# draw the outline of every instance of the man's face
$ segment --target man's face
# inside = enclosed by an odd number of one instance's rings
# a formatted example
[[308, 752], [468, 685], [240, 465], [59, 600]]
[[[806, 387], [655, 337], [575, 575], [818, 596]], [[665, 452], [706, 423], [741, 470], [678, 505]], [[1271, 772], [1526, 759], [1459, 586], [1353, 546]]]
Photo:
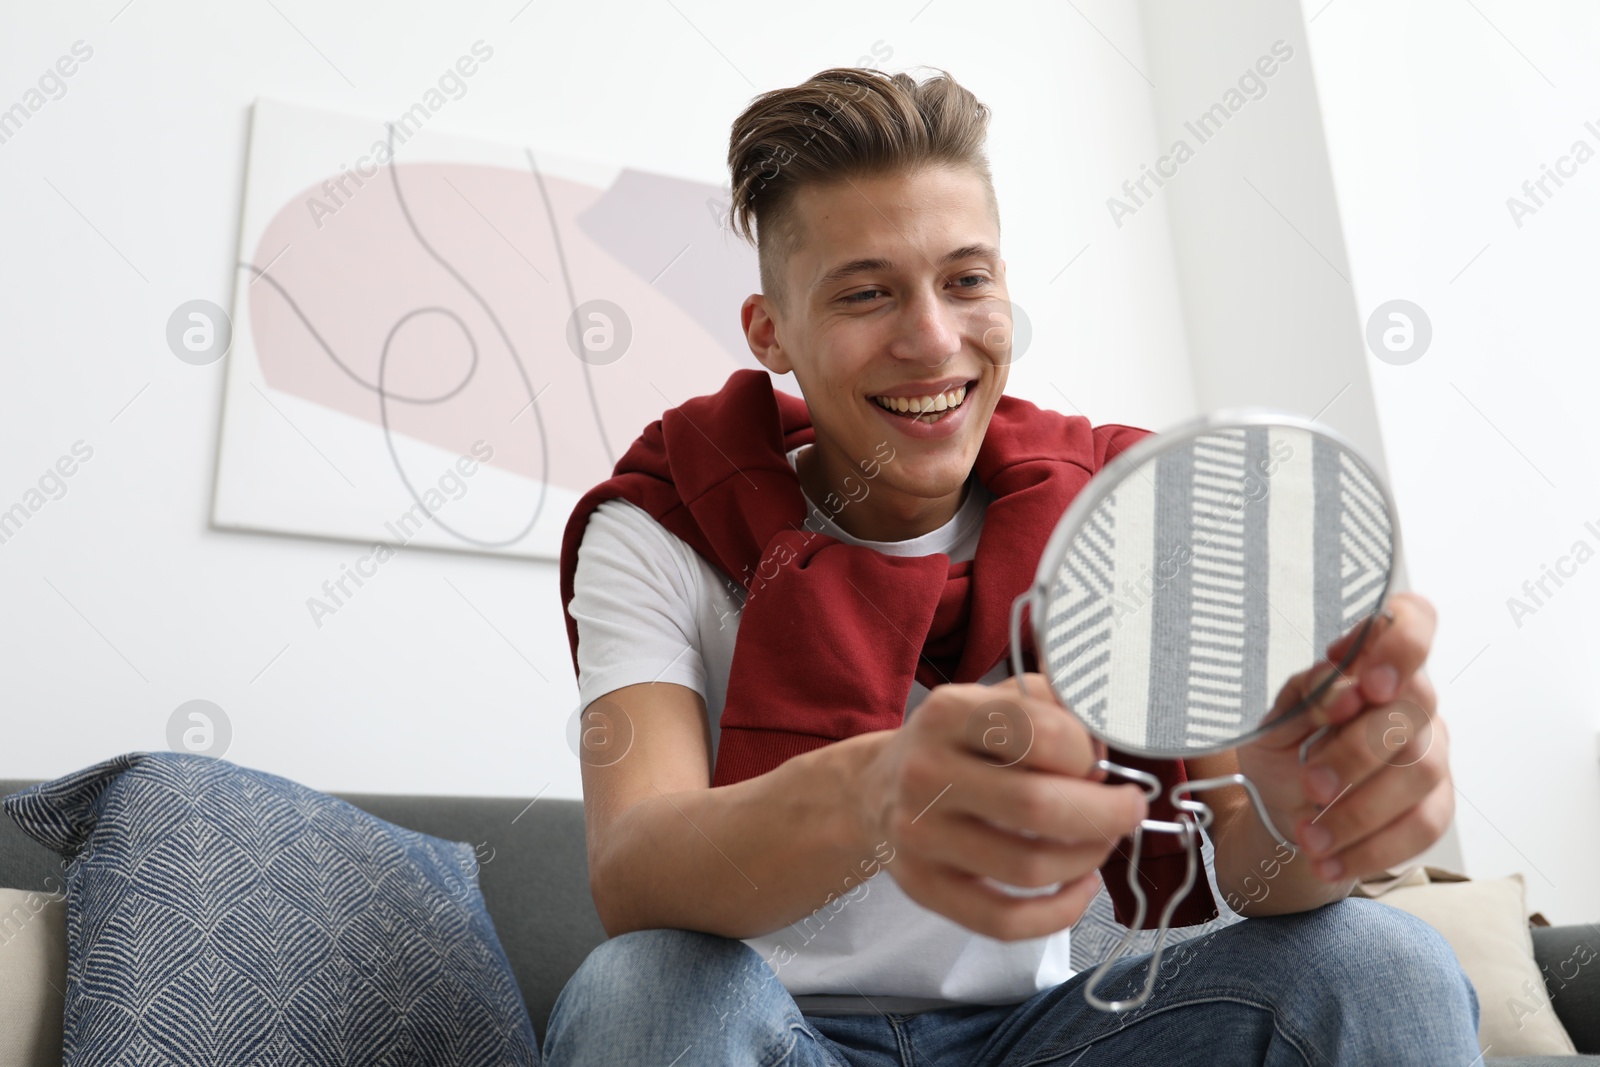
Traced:
[[[747, 299], [743, 318], [756, 357], [775, 373], [793, 372], [810, 409], [824, 463], [834, 472], [860, 471], [862, 462], [894, 453], [874, 484], [911, 498], [938, 499], [959, 491], [968, 477], [1009, 373], [1011, 308], [999, 252], [999, 234], [981, 178], [967, 168], [941, 168], [800, 188], [794, 205], [801, 228], [800, 249], [786, 262], [786, 302], [781, 312], [762, 295]], [[888, 411], [878, 398], [910, 399], [942, 395], [962, 398], [955, 408], [914, 417]]]

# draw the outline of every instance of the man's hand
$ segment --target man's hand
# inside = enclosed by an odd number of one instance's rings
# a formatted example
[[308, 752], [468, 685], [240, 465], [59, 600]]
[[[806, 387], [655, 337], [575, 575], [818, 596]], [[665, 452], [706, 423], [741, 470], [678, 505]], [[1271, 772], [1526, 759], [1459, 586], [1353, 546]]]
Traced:
[[[1104, 774], [1091, 768], [1105, 750], [1055, 699], [1042, 674], [1028, 674], [1026, 697], [1012, 678], [996, 685], [954, 684], [938, 686], [886, 740], [865, 772], [861, 794], [867, 840], [888, 840], [896, 852], [887, 869], [910, 898], [976, 932], [1004, 941], [1046, 936], [1076, 923], [1101, 885], [1096, 871], [1119, 839], [1131, 833], [1147, 813], [1147, 803], [1139, 786], [1104, 784]], [[1062, 883], [1054, 893], [1014, 897], [985, 879], [1030, 889]]]
[[[1431, 647], [1436, 619], [1433, 606], [1421, 596], [1403, 592], [1390, 599], [1393, 621], [1380, 617], [1360, 654], [1315, 707], [1236, 750], [1239, 769], [1257, 786], [1276, 826], [1303, 848], [1316, 877], [1330, 883], [1354, 880], [1410, 860], [1441, 837], [1454, 815], [1454, 790], [1448, 763], [1448, 736], [1442, 719], [1436, 713], [1436, 691], [1421, 669]], [[1327, 660], [1293, 678], [1280, 695], [1272, 716], [1281, 715], [1330, 673], [1348, 651], [1358, 629], [1330, 646]], [[1310, 748], [1304, 767], [1299, 762], [1299, 745], [1324, 724], [1333, 728]]]

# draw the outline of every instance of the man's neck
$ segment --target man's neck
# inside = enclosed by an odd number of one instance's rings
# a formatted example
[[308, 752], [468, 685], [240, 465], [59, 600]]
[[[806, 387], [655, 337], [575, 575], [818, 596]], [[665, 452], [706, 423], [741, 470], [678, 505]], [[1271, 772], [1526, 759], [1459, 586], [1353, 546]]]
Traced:
[[814, 445], [802, 447], [796, 458], [797, 473], [806, 496], [842, 529], [854, 537], [867, 541], [894, 542], [920, 537], [948, 523], [965, 503], [972, 484], [971, 474], [956, 492], [940, 498], [913, 497], [898, 493], [847, 465], [834, 470], [827, 453]]

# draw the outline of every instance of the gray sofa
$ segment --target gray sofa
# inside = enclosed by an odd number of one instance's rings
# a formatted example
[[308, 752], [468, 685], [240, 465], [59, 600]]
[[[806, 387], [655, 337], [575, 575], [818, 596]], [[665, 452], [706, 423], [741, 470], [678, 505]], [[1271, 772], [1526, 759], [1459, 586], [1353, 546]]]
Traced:
[[[526, 800], [492, 798], [338, 794], [355, 805], [392, 823], [439, 837], [471, 843], [479, 853], [481, 889], [541, 1042], [553, 1003], [570, 975], [605, 935], [589, 894], [582, 805], [579, 801], [542, 799], [529, 806]], [[1594, 1054], [1571, 1058], [1488, 1058], [1493, 1064], [1600, 1064], [1600, 965], [1587, 966], [1553, 998], [1556, 1011], [1581, 1053]], [[59, 858], [21, 833], [9, 817], [0, 812], [0, 887], [45, 890], [47, 877], [60, 871]], [[1551, 968], [1570, 957], [1580, 939], [1594, 945], [1598, 938], [1592, 926], [1534, 928], [1533, 935], [1538, 962]], [[33, 783], [0, 780], [0, 798]]]

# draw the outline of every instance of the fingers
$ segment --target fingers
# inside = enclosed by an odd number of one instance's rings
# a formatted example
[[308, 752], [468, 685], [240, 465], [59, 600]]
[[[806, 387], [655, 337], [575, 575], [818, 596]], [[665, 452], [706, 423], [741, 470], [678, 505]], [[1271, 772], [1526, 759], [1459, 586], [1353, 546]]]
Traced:
[[1355, 642], [1368, 636], [1373, 627], [1389, 624], [1390, 609], [1387, 607], [1375, 617], [1364, 618], [1331, 643], [1327, 649], [1327, 658], [1333, 662], [1341, 662], [1350, 652]]
[[1070, 845], [1086, 843], [1102, 846], [1102, 856], [1116, 840], [1131, 833], [1148, 814], [1148, 803], [1141, 788], [1132, 784], [1111, 785], [1062, 776], [979, 767], [952, 806], [1004, 830], [1034, 835]]
[[1290, 678], [1278, 694], [1272, 710], [1262, 722], [1271, 723], [1289, 716], [1311, 694], [1320, 691], [1315, 704], [1300, 713], [1296, 713], [1255, 741], [1261, 748], [1279, 750], [1298, 746], [1312, 733], [1326, 725], [1344, 722], [1361, 709], [1362, 701], [1354, 679], [1340, 675], [1333, 663], [1324, 661]]
[[1097, 835], [1074, 844], [1043, 837], [1026, 837], [965, 814], [949, 814], [939, 822], [926, 817], [908, 828], [902, 839], [921, 858], [970, 875], [990, 877], [1008, 885], [1033, 888], [1077, 880], [1103, 863], [1115, 842]]
[[[962, 745], [923, 745], [908, 753], [900, 773], [904, 802], [895, 809], [889, 830], [905, 840], [943, 831], [949, 818], [960, 815], [974, 817], [1015, 834], [1028, 834], [1066, 844], [1109, 843], [1131, 832], [1149, 812], [1143, 792], [1137, 785], [1100, 783], [1078, 776], [1031, 769], [1027, 764], [1000, 764]], [[1036, 735], [1035, 753], [1048, 744], [1048, 735]]]
[[1386, 767], [1414, 767], [1431, 758], [1436, 761], [1446, 758], [1447, 746], [1442, 720], [1435, 714], [1432, 684], [1424, 677], [1418, 676], [1400, 699], [1365, 709], [1359, 716], [1346, 723], [1313, 748], [1300, 772], [1302, 789], [1307, 797], [1316, 803], [1328, 806], [1343, 789], [1359, 784]]
[[[894, 877], [913, 899], [969, 928], [1002, 940], [1041, 936], [1073, 924], [1101, 884], [1094, 871], [1149, 812], [1144, 793], [1137, 785], [1104, 783], [1093, 765], [1107, 750], [1059, 703], [1042, 675], [1031, 674], [994, 685], [954, 684], [937, 686], [907, 720], [892, 752], [892, 799], [885, 807], [884, 828], [899, 852]], [[1027, 889], [1060, 887], [1057, 891], [1029, 896], [1010, 895], [987, 880]]]
[[[1382, 703], [1392, 699], [1407, 679], [1421, 668], [1427, 657], [1436, 628], [1437, 616], [1434, 607], [1426, 598], [1414, 593], [1398, 593], [1389, 599], [1388, 609], [1392, 619], [1381, 617], [1374, 621], [1372, 632], [1346, 673], [1359, 680], [1362, 692], [1368, 701]], [[1337, 662], [1347, 655], [1359, 628], [1329, 646], [1329, 657]]]
[[985, 883], [980, 877], [911, 857], [903, 857], [889, 870], [906, 894], [920, 904], [976, 932], [998, 940], [1012, 941], [1046, 936], [1073, 925], [1081, 918], [1102, 883], [1097, 871], [1091, 870], [1052, 894], [1017, 898]]
[[[1387, 835], [1408, 846], [1415, 840], [1415, 831], [1428, 825], [1415, 823], [1413, 811], [1443, 785], [1449, 792], [1448, 735], [1442, 719], [1433, 713], [1432, 686], [1419, 676], [1400, 700], [1371, 708], [1333, 733], [1300, 770], [1305, 796], [1324, 807], [1319, 813], [1298, 823], [1296, 836], [1314, 860], [1338, 860], [1343, 868], [1326, 876], [1335, 879], [1354, 871], [1339, 854], [1356, 847], [1367, 847], [1374, 835]], [[1391, 862], [1406, 860], [1431, 843], [1444, 830], [1441, 824], [1434, 835]], [[1401, 819], [1413, 819], [1397, 834], [1387, 829]], [[1393, 846], [1381, 840], [1371, 847], [1385, 854]], [[1386, 863], [1357, 873], [1369, 873], [1391, 865]], [[1453, 790], [1448, 807], [1453, 814]]]
[[1388, 615], [1374, 619], [1362, 648], [1353, 662], [1341, 672], [1335, 664], [1347, 655], [1366, 624], [1359, 625], [1329, 646], [1329, 658], [1292, 677], [1279, 692], [1272, 711], [1264, 721], [1269, 723], [1289, 715], [1304, 699], [1330, 677], [1334, 680], [1304, 714], [1296, 714], [1258, 740], [1264, 748], [1282, 749], [1301, 744], [1312, 733], [1326, 725], [1345, 724], [1367, 704], [1391, 702], [1401, 690], [1419, 672], [1429, 652], [1436, 625], [1436, 614], [1430, 602], [1415, 593], [1400, 593], [1390, 599]]
[[[1389, 869], [1415, 857], [1441, 837], [1455, 814], [1454, 787], [1448, 780], [1440, 781], [1416, 803], [1404, 809], [1400, 815], [1385, 825], [1341, 847], [1337, 836], [1329, 851], [1311, 853], [1313, 874], [1328, 881], [1365, 876]], [[1376, 797], [1382, 786], [1396, 789], [1396, 797], [1411, 795], [1414, 789], [1412, 776], [1386, 774], [1375, 778], [1361, 788], [1373, 792], [1372, 810], [1385, 810], [1390, 802]], [[1358, 792], [1352, 791], [1339, 806], [1356, 797]], [[1332, 818], [1331, 814], [1319, 821], [1318, 826]]]
[[1026, 696], [1012, 677], [994, 685], [947, 685], [937, 687], [916, 714], [928, 713], [925, 725], [996, 766], [1020, 767], [1083, 778], [1095, 773], [1093, 763], [1104, 756], [1105, 746], [1092, 737], [1078, 720], [1056, 701], [1042, 674], [1028, 673]]

